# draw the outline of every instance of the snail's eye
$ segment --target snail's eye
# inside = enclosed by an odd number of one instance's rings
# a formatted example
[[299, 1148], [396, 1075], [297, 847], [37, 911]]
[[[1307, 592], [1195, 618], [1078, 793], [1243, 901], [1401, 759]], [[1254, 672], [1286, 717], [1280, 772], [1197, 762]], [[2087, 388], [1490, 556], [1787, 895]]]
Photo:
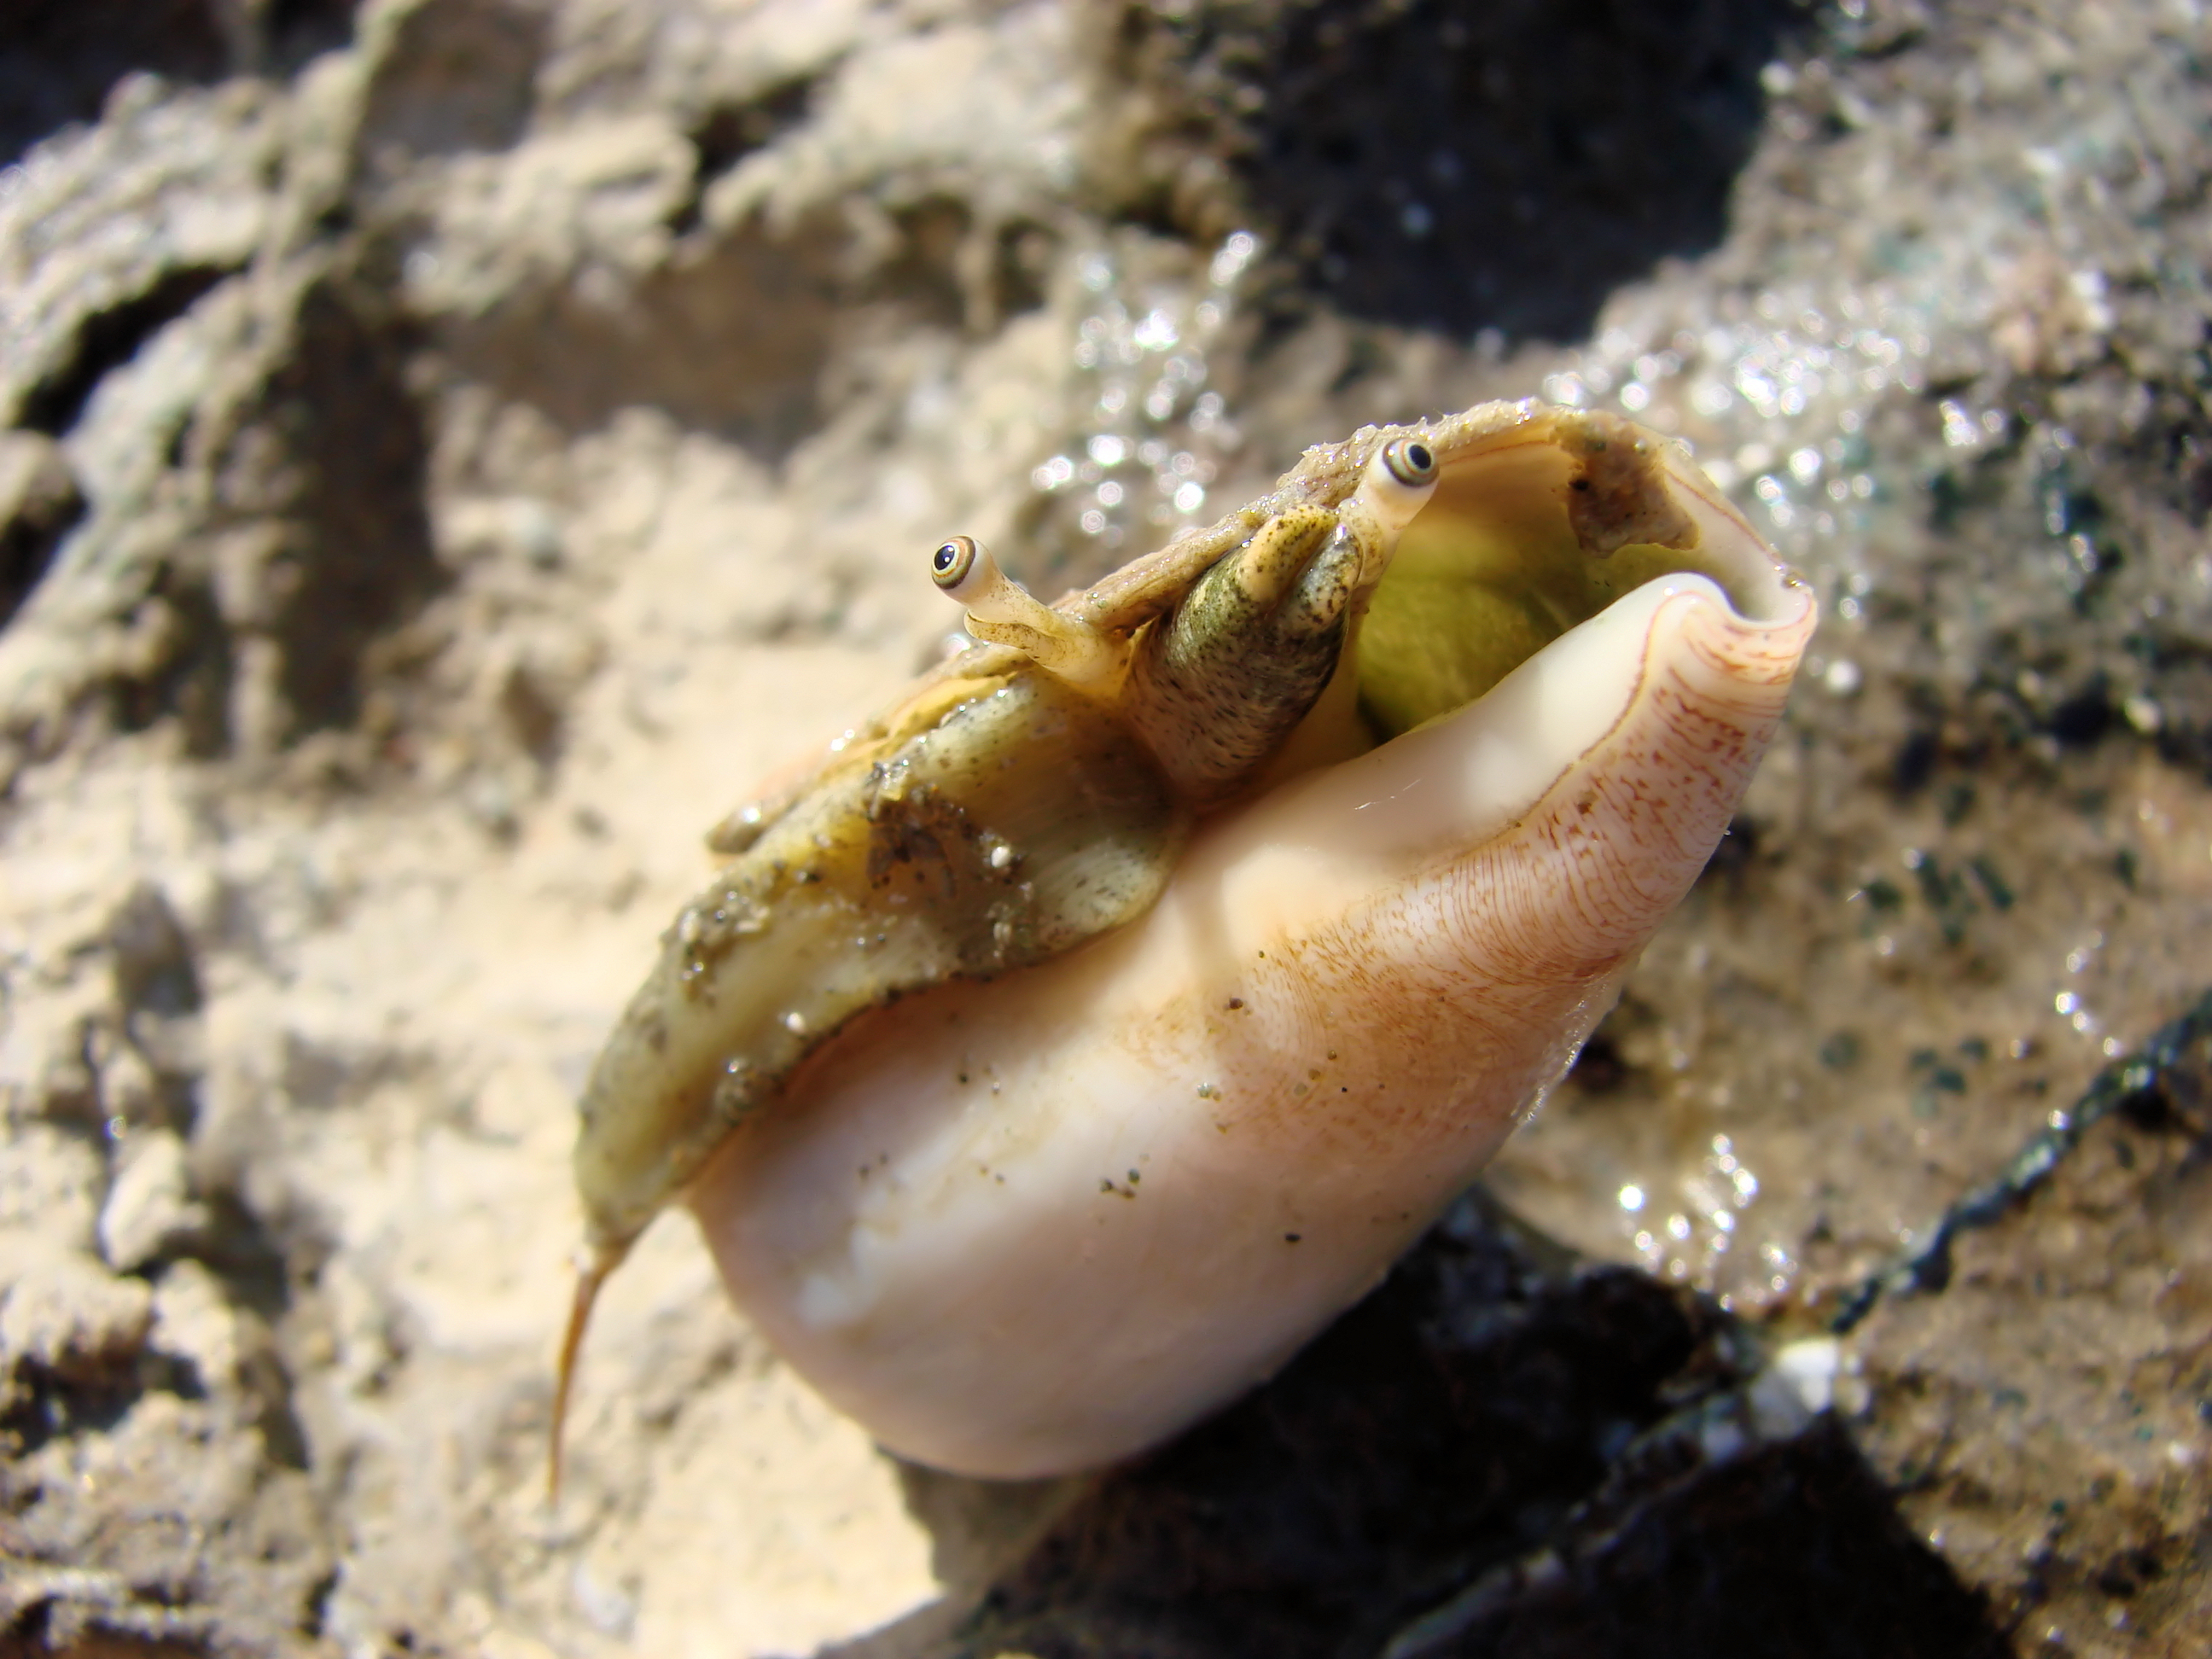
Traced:
[[950, 592], [964, 581], [975, 567], [979, 550], [975, 539], [964, 536], [951, 538], [934, 550], [931, 563], [932, 578], [940, 588]]
[[1389, 444], [1383, 452], [1384, 465], [1399, 483], [1412, 488], [1423, 488], [1434, 481], [1438, 471], [1432, 450], [1419, 439], [1401, 438]]

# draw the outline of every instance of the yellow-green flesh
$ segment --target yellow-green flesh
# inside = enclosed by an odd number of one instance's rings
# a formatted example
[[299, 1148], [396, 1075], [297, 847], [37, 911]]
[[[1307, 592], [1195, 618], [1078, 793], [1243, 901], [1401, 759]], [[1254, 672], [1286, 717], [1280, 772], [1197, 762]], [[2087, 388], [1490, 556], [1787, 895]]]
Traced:
[[1636, 543], [1600, 557], [1583, 550], [1571, 527], [1564, 501], [1575, 471], [1572, 458], [1553, 443], [1511, 445], [1468, 458], [1449, 471], [1435, 497], [1404, 532], [1390, 568], [1371, 600], [1358, 641], [1359, 705], [1380, 741], [1473, 702], [1547, 644], [1650, 579], [1702, 567], [1697, 551]]

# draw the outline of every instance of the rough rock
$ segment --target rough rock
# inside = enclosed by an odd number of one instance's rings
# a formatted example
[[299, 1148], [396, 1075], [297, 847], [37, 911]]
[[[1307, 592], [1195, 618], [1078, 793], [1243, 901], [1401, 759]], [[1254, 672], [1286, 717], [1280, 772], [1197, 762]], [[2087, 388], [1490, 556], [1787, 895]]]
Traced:
[[82, 1257], [56, 1251], [42, 1261], [22, 1262], [12, 1275], [5, 1303], [0, 1304], [0, 1360], [13, 1375], [28, 1372], [63, 1383], [97, 1385], [130, 1365], [138, 1356], [151, 1320], [151, 1294], [143, 1281], [112, 1278]]
[[58, 446], [42, 434], [14, 428], [0, 438], [0, 621], [4, 621], [42, 575], [54, 548], [81, 513], [83, 503], [76, 482]]
[[114, 1159], [110, 1188], [99, 1219], [100, 1254], [118, 1273], [134, 1273], [188, 1242], [207, 1222], [206, 1213], [191, 1198], [184, 1141], [173, 1131], [151, 1130], [132, 1136]]

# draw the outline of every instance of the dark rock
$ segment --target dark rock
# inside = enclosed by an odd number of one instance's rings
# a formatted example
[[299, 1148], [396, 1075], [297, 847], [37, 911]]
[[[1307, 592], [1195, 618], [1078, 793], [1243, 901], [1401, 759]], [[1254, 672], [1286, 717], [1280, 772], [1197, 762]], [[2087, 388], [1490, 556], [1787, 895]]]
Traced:
[[1607, 295], [1668, 257], [1702, 254], [1722, 240], [1731, 184], [1755, 143], [1764, 103], [1759, 73], [1802, 27], [1806, 13], [1790, 0], [1674, 0], [1662, 5], [1392, 4], [1324, 0], [1129, 9], [1120, 28], [1131, 72], [1163, 103], [1162, 126], [1187, 133], [1200, 155], [1227, 158], [1247, 216], [1296, 263], [1303, 283], [1346, 314], [1468, 337], [1487, 327], [1507, 339], [1574, 339], [1588, 332]]

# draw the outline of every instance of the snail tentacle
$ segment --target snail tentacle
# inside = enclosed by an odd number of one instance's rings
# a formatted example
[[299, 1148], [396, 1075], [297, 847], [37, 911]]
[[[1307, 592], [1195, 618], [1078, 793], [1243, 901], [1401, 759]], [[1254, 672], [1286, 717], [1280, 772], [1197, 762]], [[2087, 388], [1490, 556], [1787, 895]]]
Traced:
[[972, 537], [956, 536], [938, 546], [932, 556], [932, 577], [939, 587], [966, 608], [969, 632], [975, 638], [1020, 650], [1045, 671], [1082, 689], [1104, 688], [1115, 682], [1127, 662], [1127, 651], [1113, 637], [1088, 623], [1044, 605], [1005, 574], [988, 549]]

